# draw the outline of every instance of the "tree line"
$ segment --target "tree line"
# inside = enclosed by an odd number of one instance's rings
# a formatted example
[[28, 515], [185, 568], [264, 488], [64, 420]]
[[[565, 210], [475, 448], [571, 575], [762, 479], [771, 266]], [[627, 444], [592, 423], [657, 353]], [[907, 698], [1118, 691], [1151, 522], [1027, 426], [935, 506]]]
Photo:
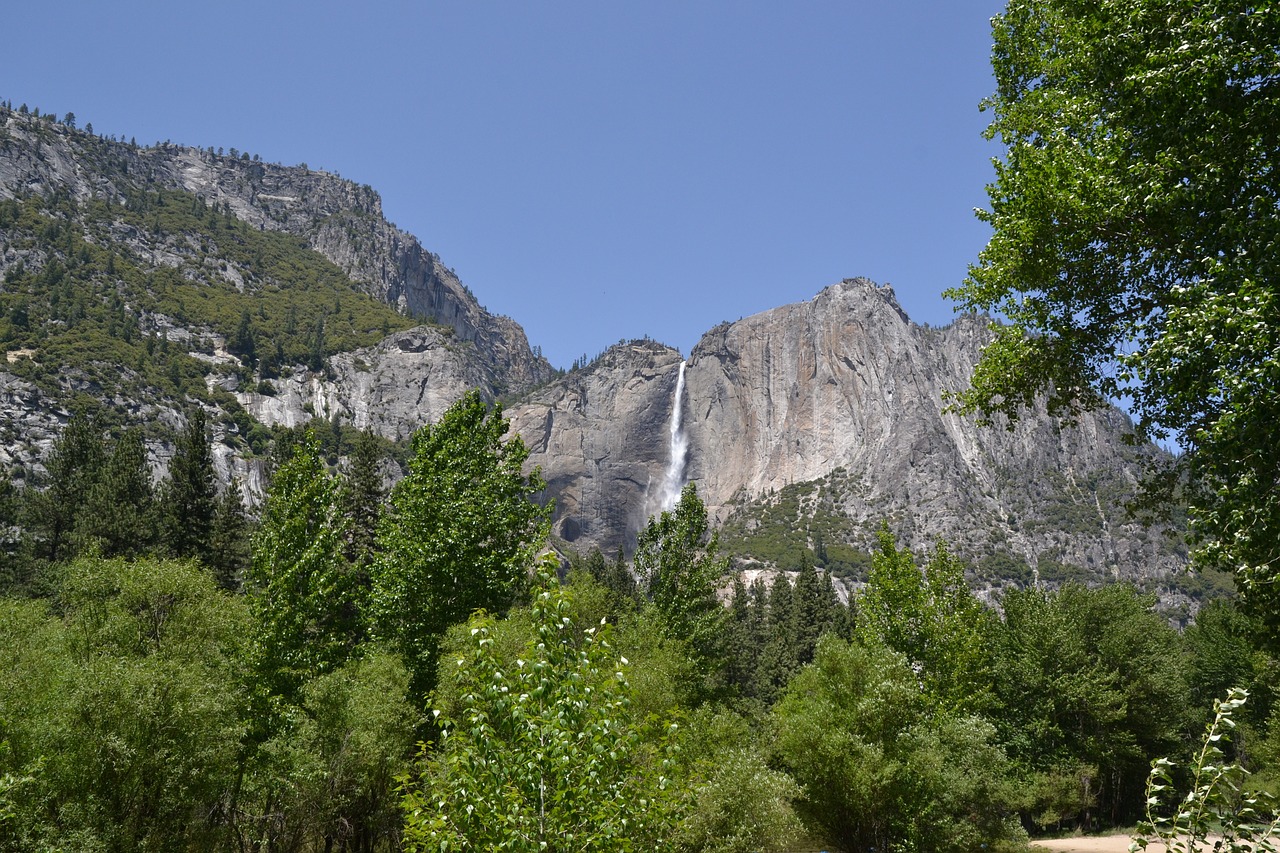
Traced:
[[567, 570], [547, 553], [550, 507], [537, 501], [544, 486], [500, 412], [471, 393], [413, 437], [404, 478], [386, 490], [386, 445], [366, 433], [334, 465], [313, 431], [281, 433], [260, 518], [247, 520], [235, 488], [216, 493], [205, 423], [194, 413], [178, 440], [167, 478], [152, 488], [136, 433], [110, 439], [90, 415], [74, 417], [48, 455], [49, 487], [23, 495], [16, 539], [0, 624], [0, 849], [348, 851], [449, 849], [758, 850], [821, 842], [837, 849], [1016, 850], [1031, 831], [1128, 825], [1144, 815], [1144, 780], [1152, 758], [1187, 756], [1216, 699], [1233, 685], [1251, 688], [1232, 748], [1262, 787], [1274, 786], [1280, 759], [1275, 660], [1258, 647], [1259, 623], [1227, 600], [1205, 607], [1194, 627], [1179, 635], [1129, 586], [1010, 589], [993, 609], [969, 592], [962, 563], [940, 545], [923, 560], [881, 530], [865, 589], [842, 602], [828, 576], [813, 569], [745, 585], [722, 555], [695, 486], [643, 530], [630, 560], [574, 554]]

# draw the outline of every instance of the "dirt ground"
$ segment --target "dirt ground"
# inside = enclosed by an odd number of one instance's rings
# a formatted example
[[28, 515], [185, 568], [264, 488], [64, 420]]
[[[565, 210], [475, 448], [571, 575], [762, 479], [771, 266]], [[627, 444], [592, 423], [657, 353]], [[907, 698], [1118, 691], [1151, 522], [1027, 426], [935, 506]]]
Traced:
[[[1054, 839], [1041, 839], [1031, 842], [1031, 847], [1061, 853], [1127, 853], [1132, 839], [1130, 835], [1113, 835], [1109, 836], [1095, 836]], [[1162, 853], [1165, 849], [1163, 845], [1154, 842], [1147, 847], [1148, 853]]]

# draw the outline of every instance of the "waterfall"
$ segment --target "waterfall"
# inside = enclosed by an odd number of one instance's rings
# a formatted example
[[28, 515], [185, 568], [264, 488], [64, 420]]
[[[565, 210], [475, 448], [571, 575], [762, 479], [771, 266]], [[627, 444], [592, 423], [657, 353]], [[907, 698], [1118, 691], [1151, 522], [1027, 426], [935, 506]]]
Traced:
[[663, 511], [673, 510], [679, 499], [685, 482], [687, 455], [687, 438], [684, 432], [682, 415], [685, 380], [686, 362], [682, 361], [680, 365], [669, 428], [670, 434], [669, 459], [660, 494], [659, 509]]

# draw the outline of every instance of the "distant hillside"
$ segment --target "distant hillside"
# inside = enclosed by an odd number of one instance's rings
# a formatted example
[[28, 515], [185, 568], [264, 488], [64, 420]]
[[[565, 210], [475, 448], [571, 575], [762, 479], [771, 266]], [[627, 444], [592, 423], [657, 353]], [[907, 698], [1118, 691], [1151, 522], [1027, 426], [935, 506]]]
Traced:
[[[6, 358], [0, 384], [0, 418], [22, 427], [3, 450], [9, 461], [30, 464], [47, 445], [78, 394], [101, 400], [123, 421], [174, 426], [192, 403], [216, 412], [225, 466], [263, 450], [268, 425], [298, 421], [298, 417], [273, 418], [270, 402], [299, 384], [333, 380], [342, 369], [340, 353], [348, 365], [368, 367], [380, 341], [425, 322], [416, 334], [413, 364], [399, 366], [415, 374], [444, 372], [454, 378], [431, 396], [439, 405], [408, 414], [414, 426], [431, 419], [463, 391], [477, 386], [491, 399], [548, 381], [554, 371], [532, 351], [516, 322], [489, 314], [438, 258], [384, 219], [376, 192], [329, 174], [259, 162], [252, 156], [165, 144], [149, 147], [107, 139], [45, 117], [6, 108], [0, 107], [0, 340]], [[312, 402], [298, 402], [298, 414], [325, 416]]]

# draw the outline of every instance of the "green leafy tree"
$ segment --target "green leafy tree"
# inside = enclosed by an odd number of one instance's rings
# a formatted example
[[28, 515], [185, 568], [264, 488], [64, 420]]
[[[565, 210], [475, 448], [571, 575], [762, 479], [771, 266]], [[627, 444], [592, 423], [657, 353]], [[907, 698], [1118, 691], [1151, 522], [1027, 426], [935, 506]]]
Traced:
[[1118, 825], [1139, 818], [1143, 783], [1150, 758], [1176, 749], [1186, 721], [1184, 663], [1177, 633], [1151, 609], [1152, 602], [1124, 584], [1092, 589], [1073, 585], [1051, 592], [1039, 589], [1008, 590], [1001, 599], [1002, 622], [994, 633], [995, 719], [1008, 750], [1031, 793], [1027, 815], [1041, 824]]
[[961, 565], [942, 544], [938, 545], [923, 572], [917, 565], [914, 555], [907, 549], [898, 549], [891, 533], [884, 525], [879, 534], [879, 550], [874, 554], [867, 586], [858, 600], [860, 620], [858, 631], [864, 641], [882, 643], [901, 653], [920, 668], [926, 689], [938, 706], [952, 710], [981, 711], [989, 703], [990, 665], [987, 612], [968, 587]]
[[1007, 318], [959, 400], [967, 410], [1014, 415], [1044, 392], [1053, 411], [1129, 398], [1143, 435], [1173, 437], [1180, 445], [1193, 529], [1203, 540], [1200, 559], [1233, 570], [1249, 600], [1280, 626], [1280, 495], [1274, 487], [1280, 456], [1280, 294], [1276, 246], [1280, 238], [1280, 190], [1275, 163], [1280, 150], [1280, 112], [1274, 108], [1280, 89], [1280, 17], [1270, 5], [1230, 0], [1177, 4], [1155, 0], [1110, 0], [1087, 4], [1060, 0], [1014, 0], [993, 20], [996, 93], [983, 105], [995, 113], [987, 135], [1000, 137], [1007, 150], [988, 189], [991, 209], [979, 213], [995, 232], [965, 284], [949, 294], [965, 308], [995, 311]]
[[410, 769], [412, 740], [417, 714], [405, 699], [409, 674], [395, 654], [376, 648], [366, 648], [362, 655], [306, 682], [285, 712], [285, 724], [252, 751], [244, 763], [242, 780], [229, 809], [240, 839], [252, 839], [255, 849], [288, 851], [333, 850], [366, 851], [397, 850], [402, 821], [397, 779]]
[[392, 490], [389, 506], [380, 523], [377, 540], [378, 556], [373, 566], [372, 610], [377, 631], [396, 643], [412, 672], [412, 691], [421, 698], [434, 686], [439, 640], [449, 626], [464, 621], [477, 609], [500, 613], [521, 599], [527, 587], [527, 572], [548, 534], [551, 508], [534, 502], [545, 486], [536, 470], [527, 475], [521, 470], [529, 452], [519, 437], [503, 440], [510, 427], [499, 406], [490, 411], [475, 390], [450, 407], [438, 424], [425, 426], [414, 434], [408, 473]]
[[1274, 797], [1247, 790], [1245, 783], [1249, 772], [1238, 763], [1229, 762], [1223, 748], [1229, 744], [1235, 724], [1234, 715], [1246, 702], [1248, 694], [1244, 689], [1232, 688], [1225, 699], [1215, 700], [1213, 720], [1208, 724], [1201, 748], [1190, 765], [1191, 789], [1169, 814], [1162, 814], [1161, 806], [1169, 805], [1169, 794], [1174, 790], [1173, 763], [1163, 758], [1154, 762], [1147, 784], [1146, 820], [1141, 822], [1130, 851], [1146, 850], [1152, 840], [1158, 841], [1162, 849], [1175, 853], [1191, 853], [1206, 849], [1231, 853], [1276, 853], [1280, 848], [1280, 804]]
[[275, 472], [264, 503], [260, 525], [253, 539], [253, 559], [245, 586], [256, 622], [254, 651], [256, 668], [264, 688], [272, 694], [293, 700], [302, 684], [343, 664], [359, 636], [359, 613], [353, 597], [353, 577], [343, 556], [345, 522], [339, 502], [339, 483], [325, 468], [316, 439], [309, 432], [293, 449], [292, 457]]
[[89, 557], [66, 566], [56, 616], [41, 602], [0, 601], [0, 717], [13, 723], [7, 731], [20, 784], [12, 792], [13, 819], [0, 825], [0, 850], [71, 849], [113, 851], [214, 849], [231, 843], [220, 817], [224, 794], [234, 786], [241, 743], [243, 696], [235, 676], [248, 623], [242, 602], [218, 591], [209, 575], [188, 563], [144, 559], [130, 562]]
[[190, 411], [186, 427], [178, 437], [175, 452], [170, 462], [169, 477], [162, 488], [162, 528], [166, 544], [173, 556], [195, 558], [207, 563], [210, 558], [210, 543], [216, 504], [216, 481], [208, 435], [206, 415], [202, 407], [196, 406]]
[[514, 661], [506, 658], [495, 645], [493, 618], [479, 615], [471, 622], [472, 647], [457, 660], [454, 675], [463, 704], [461, 720], [441, 719], [441, 737], [436, 754], [427, 757], [416, 785], [410, 786], [404, 797], [406, 850], [617, 851], [673, 850], [682, 793], [671, 776], [676, 761], [668, 743], [649, 751], [630, 719], [625, 661], [612, 649], [607, 626], [580, 629], [573, 621], [570, 599], [555, 580], [555, 562], [541, 563], [531, 613], [532, 638]]
[[797, 673], [773, 712], [776, 746], [783, 763], [806, 791], [800, 807], [829, 842], [845, 850], [976, 851], [1017, 839], [1020, 830], [1012, 816], [1013, 794], [1006, 757], [995, 741], [995, 728], [977, 716], [932, 715], [915, 673], [902, 655], [882, 645], [860, 646], [829, 634], [820, 639], [814, 663]]

